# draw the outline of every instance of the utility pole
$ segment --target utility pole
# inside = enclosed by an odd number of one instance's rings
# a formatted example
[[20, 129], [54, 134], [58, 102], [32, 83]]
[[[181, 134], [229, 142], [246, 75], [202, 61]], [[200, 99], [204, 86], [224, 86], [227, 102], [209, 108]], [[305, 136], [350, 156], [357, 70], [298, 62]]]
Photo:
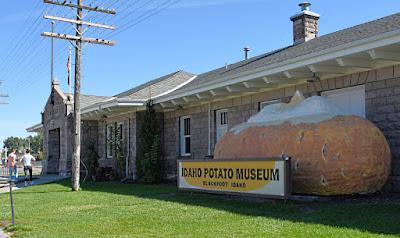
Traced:
[[[54, 38], [51, 38], [51, 79], [50, 83], [52, 83], [49, 85], [53, 85], [52, 84], [54, 80]], [[55, 21], [53, 21], [55, 20], [51, 21], [51, 32], [54, 33], [54, 27]]]
[[70, 1], [44, 0], [44, 3], [56, 5], [70, 8], [77, 9], [76, 19], [70, 19], [54, 16], [45, 15], [44, 18], [47, 19], [75, 24], [75, 28], [76, 32], [75, 36], [51, 32], [44, 32], [40, 35], [47, 37], [56, 38], [70, 41], [75, 46], [75, 76], [74, 99], [74, 136], [73, 147], [72, 170], [72, 191], [79, 191], [80, 185], [79, 183], [80, 179], [80, 156], [81, 126], [80, 103], [81, 70], [81, 60], [83, 43], [99, 44], [113, 46], [116, 42], [94, 38], [87, 38], [83, 37], [83, 26], [105, 28], [103, 29], [115, 30], [115, 27], [101, 24], [83, 21], [83, 11], [92, 11], [100, 13], [115, 15], [117, 13], [113, 10], [104, 9], [99, 7], [85, 6], [83, 4], [83, 0], [77, 0], [75, 4]]
[[[75, 77], [74, 100], [74, 125], [75, 129], [74, 138], [73, 150], [72, 171], [72, 187], [73, 191], [78, 191], [80, 186], [79, 187], [80, 175], [80, 160], [81, 140], [80, 136], [81, 128], [81, 115], [80, 104], [81, 70], [81, 66], [82, 40], [81, 40], [83, 32], [82, 31], [82, 24], [77, 22], [76, 27], [76, 37], [77, 35], [75, 54]], [[77, 16], [76, 20], [79, 21], [83, 19], [82, 10], [81, 8], [77, 8]], [[83, 0], [77, 0], [77, 5], [81, 6]]]

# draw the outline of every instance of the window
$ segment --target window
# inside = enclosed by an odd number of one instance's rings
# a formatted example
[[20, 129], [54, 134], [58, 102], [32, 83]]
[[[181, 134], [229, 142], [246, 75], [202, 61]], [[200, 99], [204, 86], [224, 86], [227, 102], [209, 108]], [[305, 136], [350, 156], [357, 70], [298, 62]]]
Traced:
[[334, 103], [340, 109], [348, 115], [356, 115], [365, 118], [365, 89], [364, 84], [360, 86], [352, 87], [342, 89], [327, 91], [320, 94], [325, 97], [330, 101]]
[[227, 133], [228, 129], [228, 113], [227, 109], [216, 110], [216, 136], [217, 142]]
[[190, 117], [181, 117], [180, 126], [181, 147], [181, 155], [184, 156], [190, 156], [191, 154], [191, 123]]
[[112, 141], [114, 136], [114, 126], [112, 125], [107, 125], [106, 128], [106, 152], [107, 158], [113, 158], [114, 151], [112, 150], [114, 149], [112, 145]]
[[220, 114], [220, 125], [226, 125], [228, 124], [227, 119], [227, 111], [225, 110], [226, 111], [222, 111]]
[[123, 124], [121, 121], [119, 124], [118, 122], [118, 139], [121, 141], [123, 141], [124, 137]]
[[259, 112], [260, 111], [265, 107], [269, 105], [280, 103], [281, 103], [281, 100], [277, 99], [279, 100], [275, 100], [260, 102], [259, 108]]

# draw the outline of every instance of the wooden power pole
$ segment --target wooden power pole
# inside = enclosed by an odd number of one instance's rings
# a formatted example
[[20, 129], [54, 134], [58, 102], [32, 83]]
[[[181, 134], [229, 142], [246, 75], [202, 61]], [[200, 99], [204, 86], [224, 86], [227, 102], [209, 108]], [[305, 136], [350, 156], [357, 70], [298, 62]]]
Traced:
[[43, 0], [44, 3], [62, 6], [72, 8], [77, 10], [76, 19], [70, 19], [54, 16], [45, 15], [43, 18], [58, 21], [75, 24], [76, 36], [50, 32], [43, 32], [42, 36], [61, 39], [70, 41], [75, 46], [75, 76], [74, 99], [74, 136], [73, 147], [72, 170], [72, 191], [78, 191], [80, 187], [80, 173], [81, 127], [80, 102], [81, 69], [81, 61], [83, 44], [91, 43], [92, 44], [99, 44], [111, 46], [116, 44], [112, 41], [94, 38], [85, 38], [83, 35], [83, 26], [105, 28], [103, 29], [115, 30], [115, 27], [106, 25], [83, 21], [83, 11], [92, 11], [100, 13], [115, 15], [117, 13], [113, 10], [105, 9], [99, 7], [85, 6], [83, 4], [83, 0], [77, 0], [76, 4], [74, 4], [70, 1]]

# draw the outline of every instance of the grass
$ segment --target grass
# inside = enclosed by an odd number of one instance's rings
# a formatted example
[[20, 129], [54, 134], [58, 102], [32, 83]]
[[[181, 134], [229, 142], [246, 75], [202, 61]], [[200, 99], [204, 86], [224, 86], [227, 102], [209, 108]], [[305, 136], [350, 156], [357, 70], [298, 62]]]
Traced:
[[[279, 201], [275, 202], [243, 201], [222, 196], [202, 194], [178, 193], [175, 186], [169, 185], [152, 186], [111, 183], [86, 183], [81, 192], [70, 192], [69, 181], [25, 188], [14, 193], [17, 226], [7, 228], [14, 231], [16, 237], [83, 237], [87, 238], [92, 237], [210, 237], [400, 237], [400, 205], [398, 201], [373, 203], [369, 202], [287, 202]], [[10, 213], [8, 194], [0, 194], [0, 220], [9, 223]]]

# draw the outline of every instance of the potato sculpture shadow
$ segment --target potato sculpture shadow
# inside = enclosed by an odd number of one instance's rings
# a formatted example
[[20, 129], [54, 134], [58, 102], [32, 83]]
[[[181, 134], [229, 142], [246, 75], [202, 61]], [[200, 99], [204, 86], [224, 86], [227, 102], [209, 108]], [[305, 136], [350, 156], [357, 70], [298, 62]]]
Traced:
[[[317, 104], [316, 113], [301, 116], [297, 114], [288, 120], [268, 121], [263, 123], [251, 121], [243, 124], [227, 133], [217, 144], [215, 150], [215, 159], [232, 158], [248, 158], [279, 157], [284, 154], [292, 157], [293, 186], [293, 193], [325, 195], [340, 195], [360, 193], [371, 193], [380, 190], [386, 182], [390, 172], [391, 160], [391, 153], [387, 142], [383, 134], [374, 124], [363, 118], [355, 116], [336, 115], [341, 113], [332, 113], [332, 104], [320, 111]], [[310, 101], [326, 104], [326, 100], [319, 97], [314, 97], [304, 100], [300, 99], [292, 105], [288, 104], [282, 104], [278, 112], [287, 111], [302, 105], [308, 107]], [[287, 106], [283, 111], [282, 106]]]

